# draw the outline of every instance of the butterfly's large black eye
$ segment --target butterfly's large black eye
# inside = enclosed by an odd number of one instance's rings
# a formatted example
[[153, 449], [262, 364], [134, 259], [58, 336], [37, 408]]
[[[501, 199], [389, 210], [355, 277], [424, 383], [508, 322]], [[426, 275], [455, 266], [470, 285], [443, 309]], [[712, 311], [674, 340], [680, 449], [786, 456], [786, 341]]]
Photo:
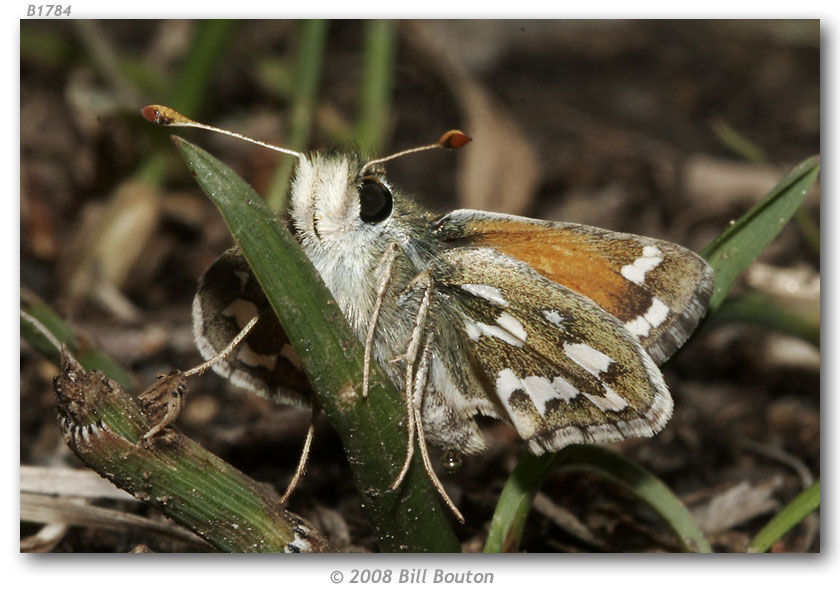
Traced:
[[365, 177], [359, 190], [360, 208], [360, 217], [362, 221], [372, 224], [381, 222], [387, 218], [391, 214], [393, 207], [393, 199], [390, 190], [382, 183], [378, 179], [371, 177]]

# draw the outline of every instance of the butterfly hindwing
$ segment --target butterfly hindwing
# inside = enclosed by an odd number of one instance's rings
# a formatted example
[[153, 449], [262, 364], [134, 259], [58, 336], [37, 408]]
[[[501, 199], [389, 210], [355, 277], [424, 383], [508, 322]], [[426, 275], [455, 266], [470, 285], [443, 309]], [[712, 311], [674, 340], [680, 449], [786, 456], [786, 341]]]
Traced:
[[628, 330], [641, 340], [643, 346], [658, 364], [664, 362], [684, 343], [706, 311], [713, 287], [713, 274], [707, 263], [694, 253], [676, 244], [645, 237], [614, 232], [590, 226], [551, 222], [471, 210], [457, 210], [436, 221], [433, 227], [438, 238], [454, 246], [490, 247], [526, 263], [543, 276], [591, 299], [622, 322]]
[[193, 324], [195, 341], [201, 355], [206, 359], [214, 357], [229, 344], [251, 318], [258, 315], [259, 319], [254, 328], [228, 357], [212, 368], [233, 383], [279, 403], [297, 405], [308, 405], [311, 388], [295, 352], [246, 260], [237, 249], [233, 248], [221, 255], [209, 268], [199, 281], [197, 292], [193, 302]]
[[458, 248], [445, 251], [436, 284], [440, 292], [460, 310], [462, 332], [467, 341], [469, 359], [489, 393], [534, 452], [553, 451], [574, 442], [607, 442], [633, 437], [650, 436], [662, 429], [672, 413], [672, 400], [659, 370], [638, 339], [618, 320], [583, 295], [551, 281], [524, 263], [490, 248]]

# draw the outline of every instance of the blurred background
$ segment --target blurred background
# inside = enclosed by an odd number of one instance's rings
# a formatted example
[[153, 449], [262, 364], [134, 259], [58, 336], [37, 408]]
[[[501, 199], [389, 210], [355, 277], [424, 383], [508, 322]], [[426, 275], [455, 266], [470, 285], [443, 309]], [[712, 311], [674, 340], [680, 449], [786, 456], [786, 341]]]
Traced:
[[[143, 121], [138, 110], [148, 103], [168, 104], [194, 118], [298, 150], [355, 147], [376, 156], [433, 141], [450, 128], [465, 129], [475, 141], [457, 153], [426, 153], [388, 163], [389, 180], [434, 212], [469, 207], [581, 223], [672, 240], [698, 252], [767, 193], [789, 168], [820, 151], [820, 33], [818, 21], [175, 21], [22, 21], [20, 30], [21, 306], [44, 301], [89, 343], [127, 368], [139, 390], [160, 374], [200, 363], [192, 342], [190, 307], [197, 280], [214, 258], [233, 243], [222, 220], [188, 175], [165, 130]], [[793, 221], [743, 277], [728, 302], [664, 370], [677, 406], [671, 424], [653, 440], [629, 440], [615, 447], [657, 475], [686, 503], [717, 551], [741, 551], [764, 522], [820, 475], [819, 194], [814, 189]], [[209, 374], [192, 380], [179, 428], [243, 471], [282, 490], [295, 466], [309, 414], [272, 405]], [[573, 474], [551, 476], [537, 500], [522, 545], [526, 551], [670, 551], [676, 546], [657, 518], [617, 490]], [[324, 419], [318, 425], [309, 471], [289, 507], [326, 531], [339, 549], [367, 551], [376, 547], [338, 440]], [[466, 550], [480, 550], [499, 492], [524, 447], [510, 427], [489, 422], [485, 429], [491, 449], [444, 479], [468, 523], [457, 530]], [[28, 466], [79, 467], [54, 423], [53, 363], [24, 339], [21, 343], [21, 463]], [[291, 164], [278, 154], [219, 135], [179, 130], [240, 172], [279, 211], [284, 204]], [[141, 544], [159, 551], [195, 549], [137, 528], [66, 527], [28, 550], [127, 552]], [[777, 551], [819, 551], [819, 518], [814, 514], [778, 544]], [[105, 499], [99, 504], [158, 518], [140, 505]], [[35, 517], [20, 528], [25, 542], [42, 527]]]

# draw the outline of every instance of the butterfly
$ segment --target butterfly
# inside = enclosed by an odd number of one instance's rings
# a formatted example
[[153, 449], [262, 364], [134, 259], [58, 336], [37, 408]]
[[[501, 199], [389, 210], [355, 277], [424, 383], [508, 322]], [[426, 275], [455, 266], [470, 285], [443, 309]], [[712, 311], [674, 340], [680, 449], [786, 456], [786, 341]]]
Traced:
[[[713, 287], [713, 270], [700, 256], [676, 243], [589, 226], [462, 209], [438, 216], [423, 209], [388, 180], [383, 163], [420, 150], [462, 147], [469, 139], [460, 131], [447, 132], [438, 142], [366, 162], [354, 154], [291, 151], [195, 122], [168, 108], [155, 105], [143, 109], [146, 118], [160, 124], [198, 127], [227, 133], [297, 157], [290, 195], [290, 227], [366, 350], [366, 364], [375, 359], [405, 398], [409, 436], [405, 462], [392, 488], [397, 487], [407, 471], [417, 439], [427, 472], [456, 515], [460, 515], [433, 471], [425, 443], [459, 454], [476, 454], [487, 447], [476, 420], [480, 414], [509, 422], [534, 454], [556, 451], [572, 443], [603, 443], [653, 435], [662, 430], [672, 415], [673, 402], [659, 367], [685, 342], [706, 312]], [[212, 367], [235, 384], [282, 403], [312, 407], [310, 385], [296, 353], [242, 254], [234, 248], [219, 256], [200, 280], [193, 304], [194, 335], [199, 350], [206, 359], [219, 354], [254, 316], [258, 322], [237, 349]]]

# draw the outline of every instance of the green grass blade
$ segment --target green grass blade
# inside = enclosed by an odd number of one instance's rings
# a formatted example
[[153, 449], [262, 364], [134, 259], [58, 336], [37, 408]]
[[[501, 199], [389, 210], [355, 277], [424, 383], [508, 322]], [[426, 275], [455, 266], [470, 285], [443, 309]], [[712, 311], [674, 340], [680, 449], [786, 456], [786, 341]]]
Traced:
[[236, 21], [226, 20], [207, 20], [201, 21], [189, 52], [179, 74], [177, 84], [168, 102], [184, 114], [199, 116], [201, 107], [206, 103], [207, 88], [216, 72], [218, 63], [224, 56], [225, 50], [236, 26]]
[[457, 552], [460, 548], [417, 453], [406, 480], [396, 492], [387, 492], [404, 459], [407, 436], [404, 423], [404, 401], [375, 361], [371, 366], [371, 388], [366, 399], [361, 398], [363, 349], [323, 282], [291, 234], [252, 188], [223, 164], [199, 148], [179, 138], [174, 138], [191, 172], [222, 214], [302, 361], [319, 401], [342, 440], [366, 510], [383, 551]]
[[381, 151], [388, 131], [391, 98], [395, 63], [397, 22], [389, 20], [372, 20], [365, 23], [365, 41], [363, 79], [361, 89], [360, 107], [358, 119], [356, 141], [363, 150], [373, 153]]
[[815, 255], [820, 255], [820, 229], [814, 218], [809, 211], [807, 207], [803, 206], [796, 212], [795, 220], [801, 234]]
[[706, 322], [706, 327], [713, 327], [732, 322], [749, 322], [782, 332], [793, 335], [820, 347], [820, 316], [818, 312], [814, 314], [807, 314], [811, 311], [794, 311], [780, 305], [778, 300], [765, 293], [754, 291], [735, 297], [727, 298], [716, 313]]
[[748, 546], [748, 552], [755, 553], [767, 552], [775, 542], [780, 539], [791, 529], [819, 507], [821, 499], [820, 482], [816, 481], [797, 496], [763, 527]]
[[820, 170], [819, 157], [812, 157], [802, 162], [778, 183], [762, 202], [749, 211], [706, 248], [701, 254], [715, 270], [715, 287], [710, 303], [710, 312], [717, 310], [742, 271], [753, 262], [778, 234], [800, 207], [805, 195], [816, 180]]
[[560, 452], [557, 468], [567, 471], [579, 471], [595, 474], [622, 487], [651, 508], [662, 518], [674, 534], [684, 551], [691, 552], [708, 553], [712, 552], [711, 548], [691, 515], [683, 504], [664, 483], [649, 472], [626, 458], [599, 446], [573, 445]]
[[[108, 356], [80, 338], [52, 309], [25, 288], [21, 294], [21, 336], [62, 368], [57, 389], [60, 424], [85, 433], [81, 435], [65, 434], [65, 440], [84, 463], [139, 499], [155, 506], [174, 520], [195, 532], [220, 550], [231, 552], [286, 552], [301, 546], [295, 535], [298, 519], [278, 506], [276, 498], [268, 494], [262, 484], [249, 478], [188, 438], [171, 431], [160, 445], [139, 443], [140, 438], [152, 425], [138, 401], [125, 388], [137, 388], [135, 378]], [[317, 532], [312, 532], [310, 547], [313, 551], [328, 551], [326, 543]], [[63, 344], [80, 362], [60, 352]]]
[[536, 457], [526, 454], [505, 486], [492, 521], [485, 552], [506, 551], [517, 548], [533, 497], [552, 468], [593, 474], [623, 488], [652, 509], [662, 518], [673, 533], [684, 551], [691, 552], [710, 553], [711, 549], [693, 518], [679, 499], [656, 477], [631, 461], [602, 447], [583, 445], [572, 445], [555, 454]]
[[544, 454], [539, 457], [526, 452], [504, 486], [495, 510], [483, 551], [487, 553], [512, 552], [517, 551], [534, 497], [556, 462], [557, 453]]
[[[323, 56], [325, 51], [328, 20], [309, 20], [303, 22], [299, 47], [293, 88], [295, 92], [290, 117], [289, 137], [284, 146], [297, 151], [305, 151], [310, 139], [322, 69]], [[286, 203], [290, 179], [294, 164], [294, 157], [283, 155], [279, 161], [266, 196], [269, 205], [275, 213], [281, 213]]]
[[731, 125], [721, 118], [714, 118], [710, 123], [711, 129], [721, 142], [734, 153], [753, 163], [764, 163], [767, 159], [767, 154], [761, 147], [754, 143], [732, 127]]
[[58, 366], [61, 358], [61, 346], [65, 345], [70, 353], [87, 369], [95, 369], [101, 371], [124, 387], [130, 390], [136, 389], [136, 381], [133, 375], [109, 356], [78, 335], [71, 326], [65, 321], [49, 306], [34, 294], [26, 289], [21, 289], [20, 328], [21, 336], [36, 349]]

